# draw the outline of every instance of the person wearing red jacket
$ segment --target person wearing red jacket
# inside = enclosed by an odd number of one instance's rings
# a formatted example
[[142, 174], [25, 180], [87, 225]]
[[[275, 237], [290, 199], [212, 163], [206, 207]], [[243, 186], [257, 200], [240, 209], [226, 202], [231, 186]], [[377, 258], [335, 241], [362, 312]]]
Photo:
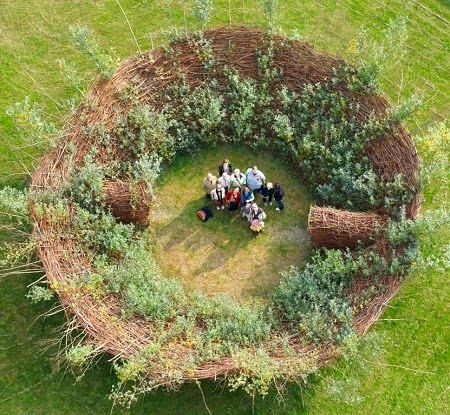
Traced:
[[241, 195], [239, 187], [235, 187], [234, 189], [230, 189], [227, 193], [226, 196], [226, 200], [228, 207], [229, 212], [237, 211], [240, 205], [241, 197]]

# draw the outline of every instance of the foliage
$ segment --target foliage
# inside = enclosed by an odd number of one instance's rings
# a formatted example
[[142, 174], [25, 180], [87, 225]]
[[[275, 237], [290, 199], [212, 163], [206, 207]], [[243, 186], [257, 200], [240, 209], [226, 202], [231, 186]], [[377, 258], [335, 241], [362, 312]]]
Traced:
[[213, 7], [212, 0], [195, 0], [194, 9], [194, 14], [197, 20], [201, 27], [202, 28], [204, 28], [208, 21], [210, 20]]
[[70, 27], [70, 31], [74, 39], [76, 44], [80, 49], [83, 52], [93, 61], [102, 78], [107, 79], [113, 75], [118, 63], [118, 59], [114, 50], [111, 48], [107, 50], [102, 49], [98, 40], [90, 28], [82, 26], [76, 25]]
[[256, 106], [259, 98], [257, 92], [257, 87], [256, 82], [252, 79], [242, 79], [236, 70], [226, 68], [224, 72], [227, 77], [228, 83], [228, 88], [226, 93], [227, 107], [229, 115], [229, 129], [232, 133], [233, 140], [237, 142], [241, 140], [247, 140], [252, 136], [255, 111]]
[[352, 269], [349, 260], [345, 258], [345, 254], [339, 250], [326, 250], [322, 252], [315, 252], [303, 271], [293, 266], [290, 271], [282, 273], [282, 280], [275, 294], [275, 305], [281, 313], [281, 318], [287, 322], [293, 329], [302, 331], [308, 337], [316, 341], [320, 340], [324, 341], [342, 338], [351, 333], [352, 313], [351, 305], [345, 294], [345, 289], [350, 281]]
[[147, 152], [151, 152], [166, 160], [170, 159], [174, 153], [174, 140], [169, 131], [171, 125], [170, 121], [164, 111], [156, 111], [146, 105], [137, 105], [130, 110], [127, 116], [120, 118], [117, 122], [115, 133], [117, 135], [119, 145], [136, 157]]
[[196, 36], [191, 37], [190, 42], [193, 46], [196, 53], [198, 57], [203, 63], [203, 65], [206, 70], [210, 70], [214, 68], [216, 61], [213, 53], [211, 40], [205, 38], [203, 34], [204, 33], [200, 33]]
[[112, 255], [125, 252], [129, 246], [134, 234], [134, 225], [118, 223], [114, 217], [109, 213], [102, 211], [98, 213], [93, 213], [79, 206], [75, 210], [74, 220], [73, 224], [79, 238], [82, 243], [95, 250], [100, 254], [105, 253]]
[[179, 314], [185, 302], [185, 296], [181, 285], [177, 280], [162, 278], [155, 262], [142, 241], [138, 241], [127, 246], [122, 260], [117, 263], [108, 263], [103, 256], [96, 261], [96, 272], [103, 276], [109, 291], [115, 293], [121, 293], [124, 301], [124, 313], [128, 316], [135, 313], [152, 320], [161, 321]]
[[390, 219], [387, 227], [385, 231], [387, 239], [392, 246], [402, 246], [408, 245], [414, 242], [413, 225], [414, 221], [406, 218], [404, 209], [403, 208], [400, 217], [398, 220]]
[[8, 223], [13, 224], [20, 229], [28, 230], [30, 226], [30, 219], [28, 213], [28, 204], [29, 196], [27, 190], [21, 190], [10, 187], [5, 187], [0, 190], [0, 224]]
[[227, 381], [229, 386], [232, 391], [242, 388], [252, 397], [259, 395], [263, 396], [267, 395], [278, 374], [276, 366], [266, 350], [262, 348], [258, 348], [254, 353], [244, 349], [237, 349], [232, 354], [233, 359], [239, 369], [239, 373], [235, 375], [230, 376]]
[[83, 367], [87, 365], [97, 352], [94, 347], [90, 344], [80, 344], [69, 348], [66, 352], [65, 356], [69, 365], [75, 370], [83, 369]]
[[104, 204], [104, 199], [103, 182], [105, 175], [103, 167], [97, 163], [96, 163], [91, 160], [87, 160], [82, 167], [76, 171], [68, 188], [69, 197], [79, 204], [83, 208], [94, 212], [100, 205]]
[[30, 97], [26, 96], [22, 101], [16, 103], [7, 110], [7, 114], [13, 119], [17, 130], [21, 139], [27, 146], [31, 145], [40, 148], [45, 148], [54, 144], [55, 136], [57, 130], [54, 124], [45, 119], [43, 115], [45, 110], [37, 104], [31, 101]]
[[379, 89], [379, 77], [391, 64], [401, 61], [407, 49], [406, 42], [408, 34], [407, 27], [407, 15], [402, 15], [394, 19], [391, 19], [387, 27], [383, 32], [383, 39], [379, 42], [369, 35], [368, 30], [360, 26], [357, 38], [352, 40], [349, 45], [348, 50], [350, 54], [351, 62], [356, 66], [356, 71], [352, 74], [357, 76], [352, 81], [352, 89], [359, 91]]
[[143, 154], [139, 156], [135, 162], [130, 175], [137, 181], [145, 181], [151, 190], [154, 183], [159, 176], [161, 169], [161, 158], [154, 154], [152, 155]]
[[218, 296], [211, 298], [198, 294], [195, 299], [195, 314], [205, 322], [205, 329], [202, 337], [205, 342], [223, 342], [222, 346], [227, 351], [234, 345], [248, 346], [259, 342], [265, 339], [268, 335], [271, 328], [271, 322], [264, 313], [253, 308], [240, 304], [234, 299], [228, 296]]
[[30, 299], [32, 303], [37, 303], [43, 301], [48, 301], [52, 299], [54, 295], [53, 291], [48, 288], [38, 285], [33, 285], [27, 294], [27, 298], [29, 298]]
[[270, 31], [274, 30], [277, 11], [278, 5], [278, 0], [260, 0], [261, 6], [265, 15], [268, 27]]

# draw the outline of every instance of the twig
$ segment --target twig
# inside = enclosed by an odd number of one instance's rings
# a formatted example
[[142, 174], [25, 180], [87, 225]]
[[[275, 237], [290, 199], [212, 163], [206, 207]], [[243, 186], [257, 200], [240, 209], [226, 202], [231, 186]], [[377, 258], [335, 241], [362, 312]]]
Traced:
[[115, 0], [117, 4], [120, 8], [122, 13], [123, 14], [128, 25], [129, 29], [131, 33], [136, 46], [140, 55], [142, 52], [139, 45], [136, 37], [130, 23], [126, 13], [121, 4], [119, 1], [120, 0]]
[[213, 415], [212, 414], [206, 402], [205, 396], [203, 391], [201, 385], [200, 381], [196, 380], [196, 383], [199, 389], [202, 396], [203, 402], [209, 414], [209, 415]]
[[362, 358], [362, 360], [363, 360], [374, 365], [377, 365], [385, 367], [389, 367], [398, 368], [414, 372], [419, 373], [434, 375], [436, 374], [436, 372], [432, 372], [419, 369], [412, 368], [404, 366], [392, 364], [385, 364], [380, 362], [376, 362], [372, 361]]

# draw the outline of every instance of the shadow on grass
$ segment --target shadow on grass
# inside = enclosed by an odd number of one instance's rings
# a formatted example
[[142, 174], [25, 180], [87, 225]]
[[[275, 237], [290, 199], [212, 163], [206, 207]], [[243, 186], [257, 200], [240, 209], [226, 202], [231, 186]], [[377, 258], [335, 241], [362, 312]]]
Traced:
[[[263, 207], [267, 214], [265, 231], [256, 238], [250, 230], [248, 221], [241, 216], [240, 211], [217, 210], [203, 194], [191, 200], [183, 194], [167, 203], [165, 198], [160, 198], [160, 203], [156, 208], [148, 230], [150, 245], [155, 251], [155, 255], [164, 275], [168, 277], [180, 279], [188, 290], [200, 290], [209, 294], [228, 293], [247, 301], [267, 301], [280, 278], [280, 271], [288, 269], [291, 264], [303, 264], [309, 254], [310, 247], [309, 238], [303, 225], [303, 215], [297, 216], [297, 211], [275, 212], [275, 206]], [[214, 215], [207, 223], [200, 221], [195, 212], [203, 206], [210, 206]], [[257, 202], [262, 205], [261, 197], [257, 195]]]

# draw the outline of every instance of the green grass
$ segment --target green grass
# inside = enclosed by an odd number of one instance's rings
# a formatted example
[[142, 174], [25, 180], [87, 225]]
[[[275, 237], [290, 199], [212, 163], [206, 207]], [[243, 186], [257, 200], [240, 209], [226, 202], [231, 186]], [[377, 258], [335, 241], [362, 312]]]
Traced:
[[[267, 298], [280, 279], [280, 271], [288, 270], [291, 265], [305, 263], [310, 247], [306, 229], [309, 206], [308, 193], [300, 183], [300, 177], [294, 173], [292, 167], [273, 157], [273, 153], [261, 152], [250, 148], [222, 145], [215, 148], [201, 151], [194, 156], [179, 156], [164, 173], [156, 189], [157, 202], [152, 211], [148, 237], [153, 245], [158, 263], [165, 275], [180, 278], [188, 289], [214, 294], [227, 292], [241, 299], [259, 301]], [[286, 190], [285, 202], [286, 208], [282, 213], [276, 212], [275, 205], [264, 207], [260, 196], [256, 195], [256, 201], [265, 211], [267, 215], [265, 232], [256, 238], [252, 236], [248, 222], [237, 213], [213, 209], [214, 217], [206, 223], [200, 221], [194, 212], [205, 205], [214, 206], [205, 199], [202, 182], [208, 171], [217, 175], [217, 167], [223, 157], [229, 157], [234, 167], [244, 171], [255, 163], [263, 171], [268, 181], [281, 182]]]
[[[352, 406], [332, 399], [325, 393], [326, 380], [331, 376], [339, 377], [346, 367], [342, 360], [316, 376], [311, 387], [303, 394], [296, 388], [290, 387], [283, 405], [274, 402], [272, 396], [256, 402], [255, 414], [442, 414], [450, 412], [448, 395], [449, 351], [448, 275], [424, 270], [411, 276], [372, 331], [385, 337], [384, 352], [375, 364], [367, 364], [367, 369], [355, 371], [352, 376], [360, 385], [358, 389], [364, 400]], [[49, 117], [61, 124], [65, 110], [61, 104], [75, 92], [60, 74], [54, 61], [60, 57], [76, 63], [83, 72], [92, 71], [89, 62], [75, 50], [68, 32], [69, 25], [80, 23], [92, 27], [103, 40], [113, 45], [121, 56], [126, 57], [136, 50], [122, 14], [114, 1], [40, 0], [3, 0], [0, 11], [0, 183], [21, 185], [27, 180], [24, 167], [32, 169], [34, 155], [23, 156], [13, 147], [19, 140], [4, 110], [27, 94], [43, 103]], [[34, 278], [18, 276], [1, 282], [0, 291], [0, 414], [108, 414], [111, 407], [106, 395], [114, 378], [107, 363], [102, 362], [77, 383], [68, 375], [52, 374], [51, 353], [43, 350], [43, 346], [63, 320], [61, 315], [35, 320], [36, 316], [48, 310], [47, 306], [32, 306], [25, 297], [27, 286]], [[424, 0], [414, 3], [410, 15], [408, 53], [403, 62], [394, 64], [383, 80], [384, 89], [393, 102], [416, 91], [424, 94], [425, 104], [409, 124], [414, 135], [420, 133], [431, 123], [448, 117], [450, 67], [448, 58], [450, 9], [447, 1]], [[314, 43], [319, 49], [345, 55], [347, 44], [362, 23], [377, 37], [390, 19], [403, 9], [404, 2], [399, 0], [370, 1], [366, 0], [341, 1], [329, 0], [319, 1], [291, 0], [282, 2], [278, 23], [283, 30], [298, 29], [304, 38]], [[194, 23], [186, 0], [121, 0], [143, 49], [150, 47], [149, 31], [155, 43], [161, 40], [160, 31], [172, 25], [180, 27]], [[138, 404], [131, 413], [139, 414], [207, 414], [201, 395], [196, 385], [186, 385], [177, 393], [157, 392]], [[252, 402], [241, 393], [231, 394], [206, 382], [203, 388], [209, 407], [214, 414], [251, 414]], [[231, 14], [228, 10], [228, 0], [216, 1], [212, 24], [257, 23], [262, 22], [262, 15], [255, 7], [256, 1], [230, 0]], [[444, 245], [449, 239], [448, 231], [443, 230], [435, 235]], [[425, 189], [425, 210], [432, 207], [430, 193]]]

